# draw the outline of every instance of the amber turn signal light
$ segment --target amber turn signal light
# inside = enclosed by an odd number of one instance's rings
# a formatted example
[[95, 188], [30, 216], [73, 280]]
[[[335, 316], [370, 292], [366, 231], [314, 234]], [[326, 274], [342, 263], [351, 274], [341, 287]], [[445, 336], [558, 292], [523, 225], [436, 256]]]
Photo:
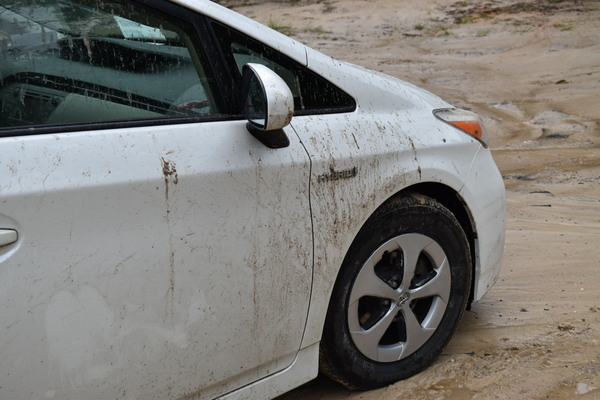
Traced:
[[437, 109], [432, 112], [439, 119], [447, 123], [452, 125], [480, 141], [483, 145], [487, 147], [488, 140], [486, 132], [485, 132], [481, 118], [476, 114], [470, 111], [454, 108], [447, 108], [443, 109]]

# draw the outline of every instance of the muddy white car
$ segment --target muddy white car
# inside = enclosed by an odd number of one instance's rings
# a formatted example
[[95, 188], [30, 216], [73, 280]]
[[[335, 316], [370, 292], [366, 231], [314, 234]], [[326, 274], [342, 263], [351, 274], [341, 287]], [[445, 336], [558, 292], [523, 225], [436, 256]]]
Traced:
[[408, 83], [333, 59], [216, 4], [201, 0], [160, 1], [64, 0], [28, 2], [4, 0], [0, 6], [0, 312], [0, 399], [118, 399], [271, 398], [313, 379], [319, 370], [352, 389], [371, 389], [406, 378], [426, 368], [445, 347], [469, 304], [481, 298], [498, 277], [504, 240], [505, 204], [503, 182], [491, 155], [481, 120]]

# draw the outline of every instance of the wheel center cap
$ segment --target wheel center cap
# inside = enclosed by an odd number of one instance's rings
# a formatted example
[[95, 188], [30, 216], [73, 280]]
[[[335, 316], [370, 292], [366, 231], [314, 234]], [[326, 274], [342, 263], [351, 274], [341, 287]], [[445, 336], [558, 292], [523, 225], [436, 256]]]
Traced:
[[405, 304], [409, 301], [410, 297], [410, 293], [406, 292], [402, 292], [404, 293], [401, 293], [396, 304], [399, 307], [403, 306]]

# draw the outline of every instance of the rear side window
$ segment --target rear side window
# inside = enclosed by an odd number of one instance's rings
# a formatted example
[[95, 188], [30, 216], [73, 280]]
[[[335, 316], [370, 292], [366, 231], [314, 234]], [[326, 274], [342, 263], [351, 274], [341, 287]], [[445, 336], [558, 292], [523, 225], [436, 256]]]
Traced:
[[131, 2], [80, 0], [61, 0], [37, 2], [9, 0], [0, 5], [0, 132], [17, 128], [110, 122], [166, 119], [192, 117], [200, 118], [217, 114], [221, 111], [213, 95], [214, 82], [204, 68], [207, 64], [197, 46], [192, 45], [193, 29], [184, 23], [150, 9], [143, 8]]
[[356, 106], [355, 101], [352, 97], [325, 79], [311, 71], [302, 65], [261, 43], [217, 22], [213, 22], [212, 26], [229, 67], [231, 74], [238, 83], [241, 81], [242, 66], [248, 63], [258, 63], [267, 66], [279, 75], [289, 86], [294, 96], [295, 108], [295, 115], [302, 115], [349, 112], [354, 111]]

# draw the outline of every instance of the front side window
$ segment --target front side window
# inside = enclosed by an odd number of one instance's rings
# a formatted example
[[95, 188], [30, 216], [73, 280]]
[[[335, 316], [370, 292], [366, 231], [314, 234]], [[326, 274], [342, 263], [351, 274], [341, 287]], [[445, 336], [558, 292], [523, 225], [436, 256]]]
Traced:
[[349, 95], [322, 77], [303, 66], [268, 47], [218, 22], [213, 22], [212, 26], [222, 51], [225, 57], [234, 79], [240, 80], [243, 66], [248, 63], [257, 63], [265, 65], [278, 74], [289, 86], [294, 96], [295, 114], [301, 115], [350, 112], [356, 108], [355, 100]]
[[217, 114], [221, 111], [214, 96], [214, 81], [209, 75], [201, 52], [193, 43], [193, 29], [184, 23], [150, 9], [143, 8], [131, 2], [82, 0], [50, 0], [35, 2], [9, 0], [0, 5], [0, 136], [16, 128], [35, 128], [74, 124], [81, 126], [106, 122], [134, 122], [144, 120], [194, 118], [198, 119]]

